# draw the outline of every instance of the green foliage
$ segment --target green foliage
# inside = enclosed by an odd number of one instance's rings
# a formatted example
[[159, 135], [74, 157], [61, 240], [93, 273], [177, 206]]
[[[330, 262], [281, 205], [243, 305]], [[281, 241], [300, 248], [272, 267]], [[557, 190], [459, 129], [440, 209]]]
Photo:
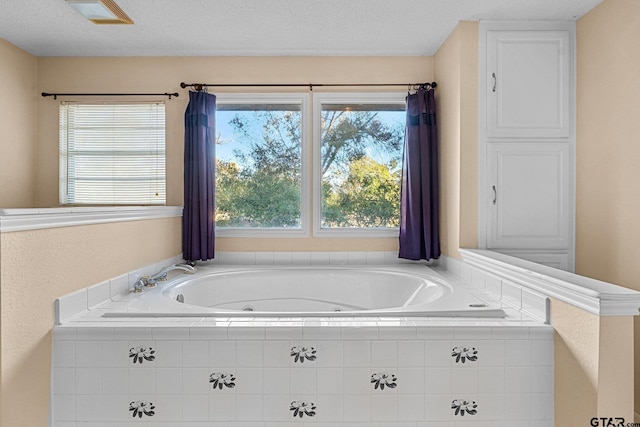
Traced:
[[364, 157], [350, 162], [348, 176], [333, 190], [328, 183], [323, 186], [324, 201], [323, 212], [323, 226], [328, 227], [397, 227], [399, 223], [399, 204], [401, 171], [394, 164], [388, 165], [382, 164], [368, 157]]
[[[298, 227], [301, 219], [301, 121], [299, 111], [259, 111], [250, 116], [236, 114], [229, 124], [234, 128], [234, 136], [247, 149], [234, 151], [236, 162], [216, 161], [216, 222], [223, 227]], [[403, 137], [401, 129], [389, 127], [380, 120], [375, 112], [324, 111], [323, 118], [322, 168], [323, 226], [334, 227], [396, 227], [399, 220], [399, 168], [393, 159], [388, 165], [376, 162], [366, 155], [373, 148], [391, 154], [399, 152]]]

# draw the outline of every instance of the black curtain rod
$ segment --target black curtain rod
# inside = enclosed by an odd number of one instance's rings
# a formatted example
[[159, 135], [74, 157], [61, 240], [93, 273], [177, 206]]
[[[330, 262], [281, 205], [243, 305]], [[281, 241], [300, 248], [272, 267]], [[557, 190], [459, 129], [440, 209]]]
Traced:
[[183, 82], [179, 84], [181, 88], [193, 87], [196, 91], [200, 91], [205, 87], [308, 87], [311, 92], [314, 87], [371, 87], [394, 86], [404, 86], [414, 90], [419, 89], [423, 89], [428, 90], [437, 88], [437, 82], [425, 83], [398, 83], [380, 84], [382, 83], [364, 84], [353, 83], [349, 84], [315, 84], [311, 83], [307, 84], [226, 84], [186, 83]]
[[55, 100], [59, 96], [166, 96], [170, 99], [173, 97], [178, 97], [180, 93], [174, 92], [176, 93], [52, 93], [42, 92], [41, 95], [45, 97], [53, 96]]

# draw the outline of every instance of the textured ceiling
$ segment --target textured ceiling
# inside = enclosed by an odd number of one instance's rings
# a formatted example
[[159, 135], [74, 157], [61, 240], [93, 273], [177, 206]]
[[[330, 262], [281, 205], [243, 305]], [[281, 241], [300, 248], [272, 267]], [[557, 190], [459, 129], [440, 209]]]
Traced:
[[433, 55], [459, 21], [501, 19], [526, 20], [576, 20], [603, 0], [117, 0], [118, 5], [135, 21], [134, 25], [96, 25], [86, 20], [62, 0], [0, 0], [0, 37], [38, 56], [214, 56], [223, 55], [246, 56], [295, 55]]

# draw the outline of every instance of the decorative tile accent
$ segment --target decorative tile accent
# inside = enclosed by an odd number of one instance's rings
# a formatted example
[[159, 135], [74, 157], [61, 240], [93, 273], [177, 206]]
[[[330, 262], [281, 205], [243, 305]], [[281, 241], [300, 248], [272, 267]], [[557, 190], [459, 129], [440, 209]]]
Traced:
[[137, 363], [142, 364], [144, 360], [151, 361], [155, 361], [155, 350], [151, 347], [141, 346], [136, 347], [132, 347], [129, 352], [129, 357], [133, 359], [133, 364]]
[[132, 417], [137, 417], [141, 418], [145, 415], [150, 416], [155, 416], [155, 406], [152, 402], [140, 401], [131, 401], [130, 404], [129, 410], [132, 411]]
[[316, 406], [314, 402], [301, 401], [292, 401], [290, 405], [290, 411], [293, 411], [293, 417], [297, 417], [301, 418], [305, 415], [311, 417], [316, 416]]
[[311, 361], [316, 361], [316, 349], [313, 347], [299, 347], [295, 346], [291, 348], [290, 355], [294, 358], [294, 362], [304, 363], [305, 359]]
[[217, 387], [220, 391], [225, 387], [230, 388], [234, 388], [236, 384], [235, 383], [236, 377], [231, 373], [225, 373], [219, 372], [217, 373], [212, 373], [210, 376], [209, 381], [213, 386], [214, 391]]
[[457, 346], [453, 347], [451, 355], [455, 360], [456, 363], [463, 363], [463, 364], [467, 361], [473, 362], [477, 361], [478, 357], [477, 355], [478, 351], [475, 347], [465, 347]]
[[474, 401], [461, 400], [461, 399], [452, 400], [451, 409], [454, 410], [454, 415], [458, 415], [463, 416], [466, 414], [473, 415], [477, 415], [477, 403]]
[[394, 374], [380, 373], [373, 373], [370, 382], [374, 385], [374, 389], [378, 389], [383, 390], [387, 387], [390, 388], [395, 388], [397, 385], [397, 378]]

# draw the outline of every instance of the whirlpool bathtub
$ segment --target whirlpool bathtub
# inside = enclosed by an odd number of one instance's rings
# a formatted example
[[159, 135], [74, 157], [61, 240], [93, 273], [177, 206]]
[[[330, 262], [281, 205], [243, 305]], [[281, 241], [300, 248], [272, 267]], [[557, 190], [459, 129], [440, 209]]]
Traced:
[[212, 265], [200, 267], [198, 272], [192, 275], [180, 274], [173, 279], [132, 298], [122, 309], [105, 313], [104, 317], [242, 317], [396, 317], [403, 316], [446, 317], [505, 317], [504, 311], [498, 307], [492, 307], [467, 291], [470, 286], [449, 275], [445, 276], [434, 269], [420, 264], [399, 264], [379, 267], [365, 266], [231, 266]]

